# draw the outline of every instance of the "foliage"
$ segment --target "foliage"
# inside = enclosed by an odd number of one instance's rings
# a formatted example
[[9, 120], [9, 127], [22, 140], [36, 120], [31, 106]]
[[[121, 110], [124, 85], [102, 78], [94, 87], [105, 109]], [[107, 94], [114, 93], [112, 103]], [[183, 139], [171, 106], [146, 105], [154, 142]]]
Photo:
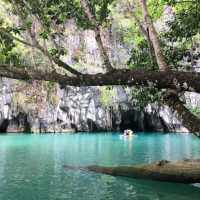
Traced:
[[[9, 20], [9, 18], [4, 16], [2, 11], [2, 13], [0, 15], [0, 63], [9, 64], [11, 64], [17, 66], [23, 65], [26, 61], [26, 59], [25, 59], [27, 55], [26, 52], [27, 52], [25, 48], [21, 47], [24, 46], [14, 41], [12, 37], [10, 37], [10, 35], [15, 34], [19, 34], [22, 29], [20, 29], [12, 27], [11, 23]], [[1, 7], [1, 3], [0, 5]]]
[[130, 69], [131, 68], [152, 68], [152, 64], [149, 55], [149, 51], [147, 43], [145, 39], [141, 33], [139, 28], [134, 19], [132, 16], [132, 9], [134, 9], [134, 12], [137, 13], [139, 18], [141, 17], [141, 14], [138, 8], [138, 6], [139, 2], [133, 1], [137, 4], [132, 5], [132, 1], [127, 1], [129, 0], [123, 1], [124, 2], [117, 0], [119, 1], [115, 1], [112, 5], [111, 10], [112, 26], [114, 27], [114, 31], [116, 31], [121, 37], [120, 39], [122, 43], [126, 48], [130, 49], [130, 57], [127, 63]]
[[40, 112], [42, 107], [46, 106], [46, 102], [47, 102], [55, 108], [58, 106], [59, 102], [59, 98], [57, 95], [57, 86], [55, 83], [49, 82], [39, 82], [35, 81], [32, 85], [24, 82], [18, 81], [15, 87], [16, 92], [13, 93], [12, 98], [12, 106], [18, 110], [22, 111], [26, 113], [33, 112], [37, 114], [37, 112]]
[[161, 92], [160, 92], [156, 89], [152, 87], [150, 88], [132, 88], [132, 101], [133, 105], [142, 110], [143, 109], [150, 103], [160, 102], [161, 98]]
[[[13, 48], [16, 46], [12, 39], [5, 34], [4, 32], [0, 32], [0, 62], [3, 63], [8, 63], [12, 62], [17, 63], [19, 60], [19, 55], [13, 52]], [[0, 23], [0, 28], [3, 29], [5, 29], [5, 32], [7, 32], [9, 31], [4, 28], [3, 28], [4, 24], [4, 22], [1, 18]]]
[[131, 50], [131, 56], [127, 64], [128, 64], [130, 68], [144, 68], [148, 69], [151, 68], [155, 68], [154, 63], [152, 61], [149, 53], [149, 49], [146, 41], [145, 40], [141, 40], [140, 43]]
[[[15, 1], [15, 6], [18, 10], [17, 12], [23, 14], [23, 18], [28, 19], [27, 23], [30, 27], [31, 21], [30, 15], [37, 16], [42, 23], [45, 29], [39, 35], [45, 39], [48, 39], [48, 35], [51, 31], [51, 34], [55, 24], [56, 25], [63, 25], [66, 21], [70, 19], [74, 19], [79, 27], [86, 29], [92, 28], [94, 26], [88, 19], [83, 9], [80, 4], [80, 0], [49, 0], [45, 1], [41, 0], [29, 0], [25, 1], [17, 0]], [[107, 19], [108, 15], [110, 11], [109, 6], [114, 0], [91, 0], [88, 1], [90, 9], [92, 13], [95, 17], [98, 24], [103, 24]], [[14, 1], [8, 1], [12, 4]]]
[[113, 105], [112, 106], [113, 102], [113, 97], [115, 96], [115, 92], [113, 88], [111, 86], [109, 87], [100, 87], [100, 102], [103, 107], [107, 109], [111, 108]]
[[194, 107], [196, 108], [190, 107], [189, 106], [189, 110], [195, 114], [196, 116], [200, 118], [200, 107]]
[[[24, 111], [22, 112], [27, 113], [34, 109], [34, 107], [36, 103], [36, 96], [27, 94], [26, 92], [17, 92], [12, 96], [12, 100], [11, 103], [13, 107], [14, 108], [15, 108], [20, 111]], [[23, 85], [21, 82], [20, 85]]]
[[[167, 6], [171, 6], [174, 13], [174, 18], [169, 20], [166, 25], [168, 27], [165, 31], [160, 33], [160, 39], [162, 43], [162, 48], [168, 65], [172, 68], [178, 68], [183, 67], [182, 62], [185, 57], [192, 57], [190, 50], [198, 43], [200, 39], [196, 40], [196, 36], [199, 34], [200, 28], [200, 0], [189, 1], [161, 0], [157, 1], [153, 0], [148, 0], [148, 6], [149, 12], [154, 21], [156, 21], [161, 18], [164, 10]], [[131, 52], [131, 57], [128, 63], [129, 67], [133, 68], [137, 67], [141, 67], [152, 68], [152, 64], [154, 69], [156, 69], [155, 63], [150, 59], [152, 59], [149, 55], [149, 49], [147, 45], [145, 40], [137, 29], [137, 25], [133, 23], [131, 24], [135, 26], [134, 28], [135, 32], [130, 29], [129, 30], [125, 37], [132, 35], [128, 39], [134, 46]], [[139, 19], [140, 17], [141, 13], [137, 11]], [[200, 57], [197, 53], [195, 56]]]
[[[191, 53], [191, 49], [192, 49], [198, 44], [200, 39], [196, 40], [198, 34], [199, 36], [200, 32], [200, 2], [199, 0], [185, 1], [167, 0], [168, 4], [169, 4], [173, 7], [175, 12], [174, 19], [169, 21], [168, 20], [169, 31], [165, 32], [161, 35], [163, 40], [164, 46], [165, 57], [166, 57], [169, 65], [176, 68], [181, 66], [180, 62], [185, 58], [183, 57], [192, 57]], [[199, 54], [198, 57], [200, 57]]]
[[164, 8], [166, 5], [166, 0], [148, 0], [148, 8], [150, 15], [154, 21], [160, 18], [163, 14]]
[[43, 85], [46, 92], [46, 96], [47, 100], [53, 107], [57, 107], [59, 103], [59, 96], [57, 94], [57, 85], [55, 83], [51, 82], [44, 82]]

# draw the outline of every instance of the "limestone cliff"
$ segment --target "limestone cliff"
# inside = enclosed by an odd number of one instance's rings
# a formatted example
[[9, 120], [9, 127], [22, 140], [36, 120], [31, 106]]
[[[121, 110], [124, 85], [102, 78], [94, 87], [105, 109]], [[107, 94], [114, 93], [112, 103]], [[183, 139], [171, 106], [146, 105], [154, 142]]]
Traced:
[[[135, 109], [129, 99], [129, 95], [125, 89], [121, 87], [114, 87], [115, 93], [111, 100], [112, 107], [107, 108], [101, 104], [101, 90], [97, 87], [83, 87], [79, 88], [71, 87], [67, 87], [61, 90], [57, 84], [56, 89], [56, 93], [53, 95], [57, 97], [57, 101], [54, 105], [44, 96], [42, 96], [43, 101], [37, 106], [29, 102], [25, 104], [23, 109], [18, 99], [18, 105], [15, 101], [16, 95], [23, 92], [16, 89], [16, 81], [6, 79], [2, 79], [0, 83], [0, 132], [64, 132], [73, 129], [77, 131], [117, 131], [130, 128], [136, 131], [155, 131], [178, 132], [183, 132], [187, 131], [176, 117], [176, 115], [167, 107], [160, 107], [156, 105], [148, 105], [143, 111]], [[196, 98], [196, 104], [199, 105], [199, 100], [200, 96], [196, 94], [190, 95], [187, 96], [187, 101], [194, 103]]]

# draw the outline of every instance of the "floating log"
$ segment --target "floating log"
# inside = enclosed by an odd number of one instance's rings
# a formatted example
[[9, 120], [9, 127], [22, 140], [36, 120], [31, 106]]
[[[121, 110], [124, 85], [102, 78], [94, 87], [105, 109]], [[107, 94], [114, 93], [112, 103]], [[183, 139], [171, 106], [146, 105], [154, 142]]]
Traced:
[[149, 179], [161, 181], [175, 182], [182, 183], [200, 183], [200, 160], [193, 160], [171, 161], [163, 160], [161, 161], [155, 162], [151, 164], [142, 165], [130, 166], [129, 166], [107, 167], [94, 165], [90, 166], [82, 167], [74, 167], [65, 165], [64, 167], [67, 169], [75, 169], [91, 171], [93, 172], [106, 174], [114, 176], [121, 176], [135, 178], [145, 179]]

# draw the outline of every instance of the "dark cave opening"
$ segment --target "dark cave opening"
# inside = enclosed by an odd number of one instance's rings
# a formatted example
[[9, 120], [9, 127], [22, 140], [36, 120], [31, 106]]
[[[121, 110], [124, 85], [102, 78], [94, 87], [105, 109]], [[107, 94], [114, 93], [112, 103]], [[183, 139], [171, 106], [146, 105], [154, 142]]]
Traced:
[[1, 124], [0, 127], [0, 133], [6, 133], [7, 131], [8, 126], [9, 124], [9, 120], [8, 119], [4, 119]]

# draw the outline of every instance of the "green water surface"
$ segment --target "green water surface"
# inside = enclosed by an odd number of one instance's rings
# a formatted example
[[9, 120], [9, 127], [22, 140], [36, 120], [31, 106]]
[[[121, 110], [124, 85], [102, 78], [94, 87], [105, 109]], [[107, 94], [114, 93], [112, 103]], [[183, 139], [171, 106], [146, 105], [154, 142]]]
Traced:
[[188, 135], [166, 134], [138, 134], [130, 139], [124, 138], [117, 134], [106, 134], [100, 134], [36, 135], [4, 135], [0, 136], [0, 200], [102, 200], [126, 200], [130, 199], [139, 200], [200, 200], [200, 188], [189, 185], [135, 179], [98, 174], [90, 172], [75, 170], [68, 170], [63, 167], [65, 165], [82, 166], [98, 164], [98, 165], [111, 166], [126, 165], [148, 163], [161, 159], [174, 160], [190, 158], [200, 158], [200, 140], [194, 136]]

